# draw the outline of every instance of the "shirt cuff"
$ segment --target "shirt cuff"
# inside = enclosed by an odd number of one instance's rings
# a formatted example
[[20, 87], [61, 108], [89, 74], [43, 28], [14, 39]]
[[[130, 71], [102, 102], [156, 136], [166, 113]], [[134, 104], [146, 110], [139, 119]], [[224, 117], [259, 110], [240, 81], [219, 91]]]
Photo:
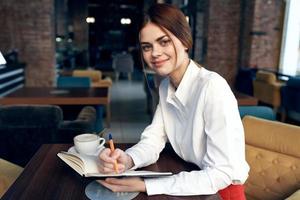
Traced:
[[161, 179], [159, 181], [158, 178], [149, 178], [147, 179], [148, 178], [144, 179], [145, 184], [146, 188], [146, 192], [148, 196], [153, 195], [164, 194], [165, 192], [165, 188], [162, 186], [165, 184], [160, 184], [163, 178], [159, 178]]
[[135, 151], [131, 149], [127, 149], [125, 152], [132, 158], [134, 166], [133, 164], [133, 167], [129, 170], [134, 170], [140, 167], [142, 163], [142, 159], [141, 161], [139, 154], [138, 156]]

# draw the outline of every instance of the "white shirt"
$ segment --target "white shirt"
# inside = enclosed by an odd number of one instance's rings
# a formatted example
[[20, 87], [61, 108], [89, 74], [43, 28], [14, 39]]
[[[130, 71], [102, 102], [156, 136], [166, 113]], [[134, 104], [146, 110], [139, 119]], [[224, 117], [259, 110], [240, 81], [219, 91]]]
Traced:
[[140, 142], [126, 151], [133, 159], [136, 168], [149, 165], [157, 161], [160, 153], [168, 139], [177, 154], [186, 161], [196, 164], [201, 170], [185, 172], [162, 178], [145, 179], [146, 190], [148, 195], [160, 194], [177, 195], [191, 195], [214, 194], [231, 184], [243, 184], [248, 176], [249, 167], [245, 159], [245, 147], [244, 132], [241, 120], [239, 114], [236, 100], [226, 80], [216, 73], [199, 67], [192, 61], [191, 61], [176, 91], [170, 82], [169, 78], [164, 79], [160, 85], [159, 90], [160, 100], [152, 122], [142, 133]]

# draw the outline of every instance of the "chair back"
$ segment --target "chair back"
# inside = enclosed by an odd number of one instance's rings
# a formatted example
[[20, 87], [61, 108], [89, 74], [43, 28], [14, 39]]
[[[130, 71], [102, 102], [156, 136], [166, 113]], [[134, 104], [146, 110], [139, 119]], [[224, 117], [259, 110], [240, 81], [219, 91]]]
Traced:
[[90, 87], [91, 83], [91, 79], [87, 77], [77, 77], [63, 76], [59, 76], [57, 80], [57, 87], [61, 88], [64, 87]]
[[72, 77], [86, 77], [90, 78], [92, 82], [97, 82], [101, 80], [102, 79], [102, 75], [101, 71], [97, 70], [74, 70], [72, 75], [74, 76]]
[[240, 117], [242, 118], [247, 115], [254, 116], [260, 118], [271, 120], [276, 120], [276, 117], [274, 112], [270, 107], [264, 106], [239, 106], [238, 109], [239, 109]]
[[59, 126], [63, 119], [62, 110], [58, 106], [48, 105], [14, 105], [10, 106], [0, 106], [0, 157], [18, 164], [24, 166], [36, 152], [42, 144], [49, 143], [55, 141]]
[[133, 59], [131, 55], [126, 53], [121, 53], [123, 54], [117, 54], [113, 59], [113, 69], [115, 69], [115, 71], [120, 72], [130, 73], [133, 72], [134, 64], [134, 63]]
[[236, 90], [242, 93], [247, 94], [251, 96], [253, 96], [253, 81], [255, 78], [257, 69], [249, 68], [240, 68], [236, 77], [235, 84], [235, 86]]
[[281, 98], [280, 97], [280, 89], [283, 84], [280, 82], [276, 80], [276, 77], [274, 73], [270, 72], [262, 71], [258, 71], [256, 74], [256, 78], [253, 82], [253, 88], [254, 96], [260, 101], [267, 104], [272, 105], [274, 109], [275, 108], [277, 109], [280, 105]]
[[281, 89], [282, 108], [283, 107], [287, 113], [288, 116], [296, 120], [299, 120], [300, 122], [300, 77], [290, 77], [285, 86], [284, 85]]
[[276, 82], [276, 77], [274, 73], [270, 72], [262, 71], [258, 71], [256, 74], [256, 80], [261, 82], [272, 83]]

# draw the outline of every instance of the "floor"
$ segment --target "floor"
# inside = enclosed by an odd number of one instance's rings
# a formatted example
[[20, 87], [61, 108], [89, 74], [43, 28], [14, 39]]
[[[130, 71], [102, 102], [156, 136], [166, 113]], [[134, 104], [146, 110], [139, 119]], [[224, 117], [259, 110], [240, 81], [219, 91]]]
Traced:
[[[146, 99], [146, 93], [145, 93], [142, 80], [134, 80], [130, 81], [126, 80], [120, 80], [113, 83], [111, 90], [111, 115], [112, 113], [111, 122], [111, 127], [106, 129], [105, 133], [110, 133], [111, 133], [116, 143], [136, 143], [139, 139], [141, 133], [151, 121], [151, 115], [147, 114]], [[106, 139], [107, 135], [105, 137]]]

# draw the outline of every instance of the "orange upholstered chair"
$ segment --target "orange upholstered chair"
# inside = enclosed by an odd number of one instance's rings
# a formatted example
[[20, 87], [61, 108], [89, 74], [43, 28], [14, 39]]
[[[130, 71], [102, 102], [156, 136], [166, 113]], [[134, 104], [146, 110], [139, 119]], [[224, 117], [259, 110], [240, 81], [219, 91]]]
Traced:
[[277, 111], [281, 103], [281, 99], [280, 90], [283, 85], [284, 85], [282, 82], [278, 81], [274, 73], [265, 71], [258, 71], [256, 74], [256, 78], [253, 82], [254, 96], [260, 101], [267, 104], [271, 105], [275, 111]]

